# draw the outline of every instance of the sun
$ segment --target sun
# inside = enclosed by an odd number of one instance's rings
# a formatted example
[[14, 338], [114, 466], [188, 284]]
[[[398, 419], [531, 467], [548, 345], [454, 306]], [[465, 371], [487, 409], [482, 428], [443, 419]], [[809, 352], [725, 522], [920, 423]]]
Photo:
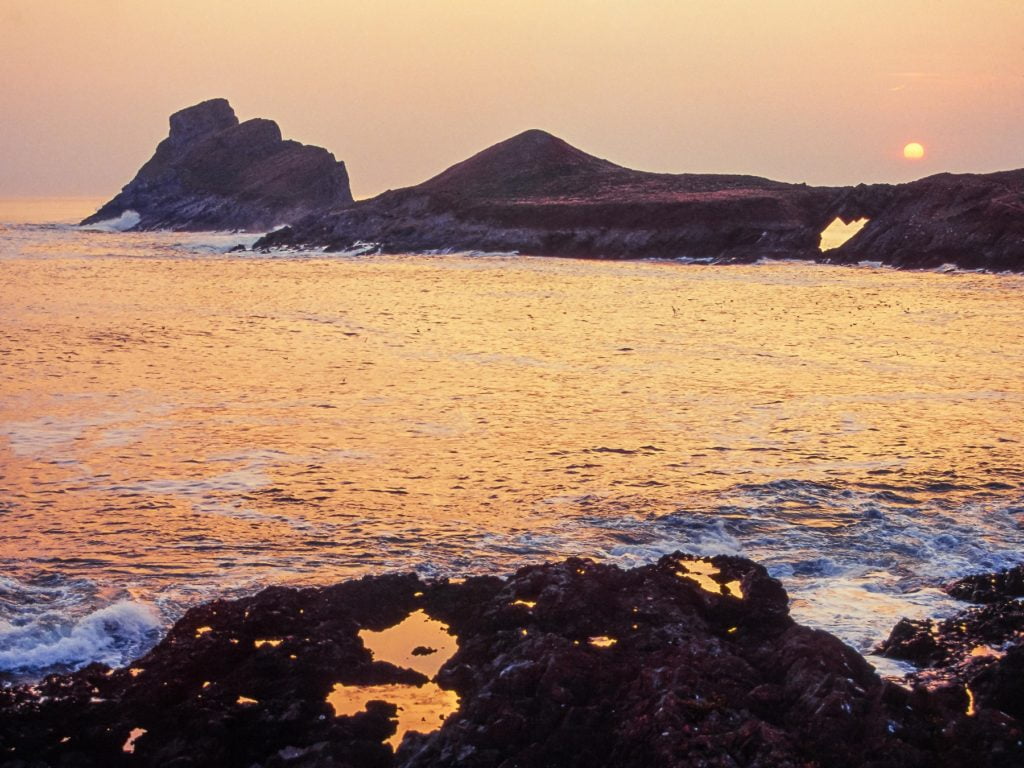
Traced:
[[922, 144], [915, 142], [907, 143], [903, 150], [903, 154], [904, 158], [914, 160], [923, 158], [925, 154], [925, 150]]

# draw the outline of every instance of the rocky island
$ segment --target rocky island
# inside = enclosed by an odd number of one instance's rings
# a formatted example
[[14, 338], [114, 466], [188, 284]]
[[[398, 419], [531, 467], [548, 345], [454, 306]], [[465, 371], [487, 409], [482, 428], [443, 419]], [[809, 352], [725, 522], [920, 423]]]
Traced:
[[317, 211], [353, 202], [345, 165], [324, 149], [282, 139], [281, 131], [274, 121], [256, 118], [240, 123], [226, 99], [212, 99], [171, 114], [169, 136], [159, 144], [153, 156], [119, 194], [82, 222], [83, 226], [122, 218], [124, 229], [147, 230], [241, 230], [262, 232]]
[[[990, 174], [941, 174], [902, 185], [875, 184], [852, 187], [813, 187], [748, 176], [649, 173], [631, 170], [592, 156], [543, 131], [531, 130], [490, 148], [419, 185], [309, 217], [256, 243], [261, 248], [298, 245], [345, 251], [371, 241], [386, 253], [444, 250], [514, 251], [526, 254], [602, 258], [681, 258], [717, 263], [747, 263], [766, 258], [808, 259], [836, 263], [879, 262], [902, 268], [956, 267], [997, 271], [1024, 269], [1024, 170]], [[821, 253], [821, 232], [836, 218], [846, 223], [867, 218], [866, 227], [837, 249]]]
[[[807, 259], [841, 264], [876, 262], [903, 268], [954, 268], [1024, 271], [1024, 170], [987, 174], [939, 174], [906, 184], [815, 187], [741, 175], [649, 173], [629, 169], [586, 153], [542, 130], [529, 130], [481, 152], [420, 184], [354, 202], [344, 164], [324, 149], [282, 140], [277, 124], [259, 118], [240, 123], [226, 100], [213, 99], [172, 114], [170, 134], [122, 192], [82, 223], [87, 225], [127, 216], [126, 229], [246, 230], [260, 232], [288, 224], [258, 240], [256, 249], [315, 248], [330, 251], [375, 250], [391, 253], [453, 251], [513, 252], [531, 255], [621, 259], [658, 258], [746, 264], [763, 258]], [[867, 225], [839, 248], [822, 253], [821, 232], [836, 218], [846, 223], [867, 218]]]
[[1024, 761], [1019, 633], [1010, 651], [985, 662], [992, 686], [972, 678], [969, 689], [952, 674], [936, 689], [918, 682], [911, 690], [879, 678], [863, 657], [831, 635], [796, 624], [788, 614], [786, 591], [761, 566], [739, 557], [698, 558], [677, 553], [629, 571], [580, 559], [523, 568], [511, 576], [425, 581], [413, 575], [378, 575], [323, 588], [271, 588], [246, 599], [212, 602], [186, 612], [157, 647], [125, 669], [94, 664], [70, 675], [52, 675], [37, 685], [0, 689], [0, 767], [57, 766], [389, 767], [394, 766], [830, 766], [1018, 766]]

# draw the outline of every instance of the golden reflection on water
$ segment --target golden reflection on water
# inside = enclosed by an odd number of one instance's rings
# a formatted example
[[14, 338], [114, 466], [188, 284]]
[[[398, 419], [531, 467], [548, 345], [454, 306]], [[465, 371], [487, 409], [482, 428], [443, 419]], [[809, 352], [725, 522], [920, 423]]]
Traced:
[[359, 635], [365, 646], [371, 653], [375, 661], [384, 661], [399, 667], [412, 669], [432, 679], [441, 667], [457, 650], [457, 639], [449, 633], [447, 625], [428, 616], [421, 610], [416, 610], [398, 624], [382, 631], [360, 630]]
[[0, 222], [35, 223], [44, 223], [63, 222], [76, 223], [93, 213], [103, 204], [104, 198], [87, 196], [58, 198], [46, 197], [18, 197], [14, 198], [0, 197]]
[[336, 716], [352, 716], [364, 711], [370, 701], [383, 701], [394, 704], [398, 707], [396, 732], [386, 741], [396, 750], [409, 730], [424, 733], [429, 733], [439, 728], [445, 719], [458, 710], [459, 698], [456, 692], [443, 689], [431, 682], [420, 686], [389, 684], [366, 686], [347, 686], [336, 684], [327, 698], [327, 703], [331, 705]]
[[396, 751], [406, 732], [410, 730], [427, 733], [437, 729], [445, 719], [457, 710], [460, 700], [456, 692], [440, 688], [433, 680], [439, 669], [458, 650], [457, 638], [450, 633], [447, 625], [429, 617], [423, 610], [416, 610], [397, 625], [381, 631], [361, 630], [358, 634], [376, 662], [386, 662], [402, 668], [412, 669], [430, 678], [429, 682], [419, 685], [390, 684], [363, 686], [335, 684], [326, 699], [337, 716], [351, 716], [363, 711], [369, 701], [380, 700], [394, 704], [397, 708], [397, 727], [388, 742]]
[[[0, 560], [24, 569], [54, 566], [68, 572], [97, 570], [124, 583], [229, 581], [334, 580], [344, 575], [440, 558], [444, 566], [472, 568], [493, 553], [493, 536], [539, 553], [568, 517], [666, 514], [706, 494], [779, 479], [866, 482], [885, 471], [922, 481], [955, 477], [949, 495], [1020, 473], [1024, 310], [1020, 277], [910, 273], [785, 264], [719, 268], [528, 259], [381, 257], [347, 260], [54, 258], [4, 260], [0, 298], [0, 511], [5, 516]], [[791, 518], [808, 527], [845, 524], [792, 500]]]

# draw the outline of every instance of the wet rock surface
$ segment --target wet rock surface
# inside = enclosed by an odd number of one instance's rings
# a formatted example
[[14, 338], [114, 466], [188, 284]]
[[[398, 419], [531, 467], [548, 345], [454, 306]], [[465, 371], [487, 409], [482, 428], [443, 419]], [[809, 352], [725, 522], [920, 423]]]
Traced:
[[929, 688], [938, 696], [980, 718], [1007, 722], [1006, 729], [1017, 733], [1020, 740], [1024, 738], [1024, 603], [1019, 599], [1024, 593], [1024, 565], [998, 573], [968, 576], [947, 586], [946, 591], [953, 596], [984, 604], [967, 608], [948, 619], [918, 621], [902, 619], [878, 650], [886, 656], [911, 662], [920, 668], [906, 678], [910, 684]]
[[[271, 588], [246, 599], [214, 602], [188, 611], [156, 648], [125, 670], [94, 666], [37, 684], [0, 690], [0, 766], [887, 766], [1020, 765], [1019, 722], [1010, 714], [967, 717], [959, 703], [921, 689], [911, 692], [879, 679], [861, 656], [829, 634], [800, 626], [788, 616], [786, 591], [758, 565], [732, 556], [700, 560], [677, 554], [632, 571], [579, 559], [522, 569], [508, 579], [476, 577], [460, 582], [425, 582], [412, 575], [370, 577], [325, 588]], [[458, 693], [460, 708], [443, 722], [407, 734], [395, 754], [385, 742], [395, 731], [393, 702], [371, 701], [357, 714], [337, 716], [326, 699], [337, 682], [346, 686], [427, 685], [425, 674], [372, 658], [359, 633], [392, 628], [420, 609], [458, 637], [458, 651], [439, 669], [435, 684]]]
[[948, 594], [959, 599], [975, 603], [989, 603], [1014, 598], [1024, 597], [1024, 565], [1017, 566], [997, 573], [972, 575], [960, 579], [948, 585], [945, 590]]
[[313, 213], [353, 202], [346, 169], [328, 150], [282, 139], [280, 128], [272, 120], [254, 119], [240, 123], [226, 99], [213, 99], [182, 110], [170, 116], [170, 133], [129, 185], [81, 224], [92, 224], [117, 219], [133, 210], [139, 217], [137, 222], [126, 221], [125, 228], [142, 229], [263, 231]]

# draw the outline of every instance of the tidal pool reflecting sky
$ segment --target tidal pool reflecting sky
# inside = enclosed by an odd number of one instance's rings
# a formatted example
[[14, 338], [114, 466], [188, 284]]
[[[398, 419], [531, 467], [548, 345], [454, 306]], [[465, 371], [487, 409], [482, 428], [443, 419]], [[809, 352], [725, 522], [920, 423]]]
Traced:
[[[229, 98], [242, 119], [263, 115], [278, 121], [287, 137], [327, 147], [348, 164], [357, 197], [418, 182], [472, 153], [529, 127], [543, 127], [585, 150], [631, 167], [670, 172], [740, 172], [819, 184], [907, 180], [940, 171], [987, 171], [1024, 166], [1024, 4], [1018, 0], [867, 0], [856, 3], [823, 3], [818, 0], [305, 0], [176, 0], [0, 0], [4, 52], [0, 59], [0, 195], [111, 194], [126, 182], [166, 133], [169, 113], [214, 95]], [[914, 140], [929, 150], [921, 161], [904, 160], [902, 147]]]

